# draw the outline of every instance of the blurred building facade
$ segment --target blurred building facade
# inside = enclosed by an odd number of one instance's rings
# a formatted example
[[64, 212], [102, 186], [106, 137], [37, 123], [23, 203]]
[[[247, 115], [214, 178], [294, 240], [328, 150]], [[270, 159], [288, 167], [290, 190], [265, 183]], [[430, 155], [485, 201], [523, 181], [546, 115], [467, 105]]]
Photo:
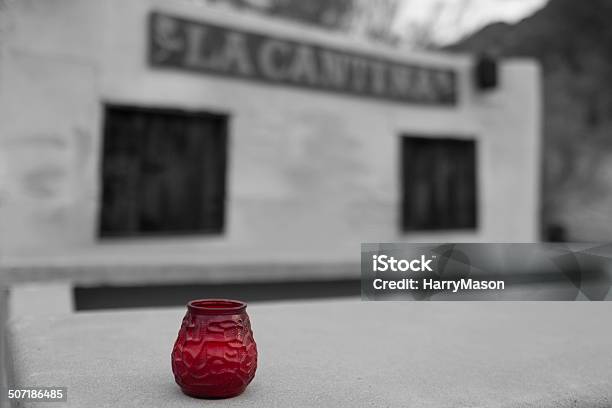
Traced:
[[474, 86], [474, 58], [467, 56], [413, 53], [359, 42], [318, 30], [254, 16], [223, 13], [184, 1], [140, 0], [129, 1], [64, 0], [7, 2], [3, 7], [0, 73], [0, 243], [5, 254], [19, 256], [71, 253], [142, 253], [155, 252], [207, 254], [230, 257], [237, 253], [270, 258], [287, 252], [314, 259], [325, 257], [356, 258], [360, 242], [415, 241], [427, 242], [458, 241], [530, 242], [538, 240], [541, 103], [538, 65], [528, 60], [508, 60], [499, 65], [500, 84], [493, 90], [481, 91]]

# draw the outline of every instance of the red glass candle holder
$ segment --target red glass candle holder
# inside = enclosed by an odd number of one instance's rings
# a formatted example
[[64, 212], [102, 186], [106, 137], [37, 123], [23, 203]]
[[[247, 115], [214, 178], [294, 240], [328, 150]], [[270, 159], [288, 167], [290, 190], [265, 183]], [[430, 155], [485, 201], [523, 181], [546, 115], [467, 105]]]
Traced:
[[246, 309], [246, 303], [234, 300], [220, 299], [203, 299], [190, 301], [171, 355], [172, 369], [177, 383], [185, 394], [199, 398], [227, 398], [241, 394], [254, 377], [257, 365], [257, 350]]

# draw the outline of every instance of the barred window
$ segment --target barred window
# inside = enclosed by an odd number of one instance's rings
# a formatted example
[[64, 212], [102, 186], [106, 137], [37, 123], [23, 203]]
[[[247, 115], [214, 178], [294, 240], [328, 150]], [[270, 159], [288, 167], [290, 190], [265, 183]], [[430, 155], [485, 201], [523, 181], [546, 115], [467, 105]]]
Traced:
[[217, 234], [222, 232], [224, 224], [226, 164], [227, 148], [227, 116], [201, 112], [119, 106], [106, 106], [102, 164], [102, 198], [99, 231], [101, 237], [126, 236], [140, 236], [176, 234]]
[[472, 140], [444, 138], [401, 136], [401, 147], [402, 166], [401, 175], [401, 227], [404, 231], [476, 229], [477, 222], [476, 143]]

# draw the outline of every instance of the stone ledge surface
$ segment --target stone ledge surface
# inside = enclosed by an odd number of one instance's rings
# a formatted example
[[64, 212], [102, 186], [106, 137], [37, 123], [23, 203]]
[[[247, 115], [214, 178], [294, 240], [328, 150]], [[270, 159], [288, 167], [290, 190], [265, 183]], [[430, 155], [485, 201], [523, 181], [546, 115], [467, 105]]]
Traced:
[[21, 319], [10, 324], [9, 344], [14, 368], [13, 383], [18, 386], [68, 386], [68, 406], [193, 407], [306, 407], [321, 406], [352, 407], [562, 407], [612, 407], [612, 302], [370, 302], [340, 301], [336, 302], [285, 302], [249, 305], [249, 310], [259, 351], [259, 367], [254, 381], [241, 396], [227, 400], [196, 400], [183, 395], [173, 381], [170, 366], [170, 353], [184, 310], [180, 309], [79, 313], [69, 316]]

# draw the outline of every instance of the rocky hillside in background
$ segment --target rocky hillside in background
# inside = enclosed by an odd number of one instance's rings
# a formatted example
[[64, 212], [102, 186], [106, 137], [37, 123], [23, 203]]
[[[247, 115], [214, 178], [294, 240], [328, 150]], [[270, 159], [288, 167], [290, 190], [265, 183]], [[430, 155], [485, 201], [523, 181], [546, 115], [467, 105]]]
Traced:
[[540, 61], [543, 71], [544, 113], [543, 166], [543, 207], [542, 220], [544, 229], [552, 225], [560, 225], [566, 228], [568, 240], [612, 240], [612, 23], [612, 0], [550, 0], [546, 6], [531, 16], [514, 25], [499, 23], [488, 26], [448, 48], [458, 51], [477, 52], [487, 51], [497, 53], [503, 57], [517, 56], [534, 58]]

